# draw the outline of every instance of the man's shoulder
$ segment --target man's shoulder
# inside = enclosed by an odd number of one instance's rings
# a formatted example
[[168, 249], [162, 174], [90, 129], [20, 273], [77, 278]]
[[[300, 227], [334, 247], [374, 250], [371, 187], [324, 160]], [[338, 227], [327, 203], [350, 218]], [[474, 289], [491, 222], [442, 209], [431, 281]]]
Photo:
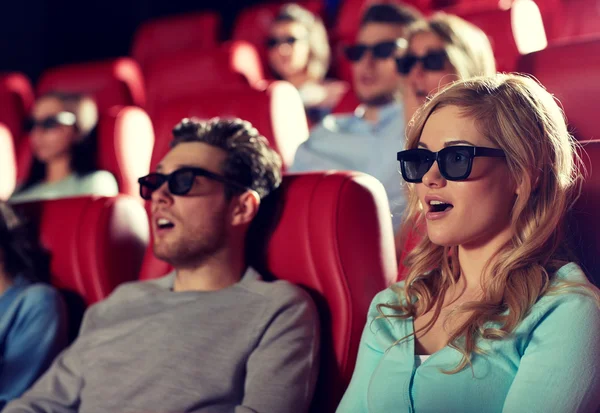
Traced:
[[293, 305], [299, 305], [307, 303], [312, 306], [315, 304], [309, 294], [302, 288], [285, 280], [266, 281], [259, 279], [254, 279], [243, 284], [243, 288], [248, 292], [254, 295], [262, 301], [274, 307], [281, 307]]
[[353, 114], [330, 114], [325, 117], [322, 121], [311, 130], [310, 138], [311, 138], [325, 134], [345, 132], [352, 124], [356, 118]]

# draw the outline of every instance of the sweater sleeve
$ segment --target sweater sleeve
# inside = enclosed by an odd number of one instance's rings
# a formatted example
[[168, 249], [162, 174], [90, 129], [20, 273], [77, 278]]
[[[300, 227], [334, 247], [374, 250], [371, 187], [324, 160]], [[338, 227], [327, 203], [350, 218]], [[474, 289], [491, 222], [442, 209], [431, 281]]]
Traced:
[[377, 308], [377, 304], [386, 303], [396, 300], [396, 296], [391, 289], [386, 289], [378, 294], [373, 300], [370, 306], [367, 317], [367, 321], [360, 341], [356, 364], [351, 381], [336, 411], [338, 413], [369, 413], [367, 396], [369, 384], [376, 368], [384, 354], [385, 350], [381, 345], [377, 336], [378, 332], [378, 328], [373, 323], [380, 314]]
[[0, 366], [0, 410], [9, 401], [22, 395], [48, 367], [56, 356], [67, 344], [66, 314], [63, 301], [59, 293], [46, 285], [35, 285], [28, 288], [17, 312], [17, 318], [7, 336]]
[[82, 372], [79, 342], [84, 331], [89, 331], [93, 324], [92, 319], [96, 310], [102, 303], [98, 303], [86, 311], [79, 336], [72, 345], [60, 354], [45, 374], [36, 382], [32, 388], [23, 394], [20, 398], [13, 401], [6, 406], [2, 413], [77, 413], [80, 400], [80, 394], [84, 383]]
[[540, 319], [530, 335], [515, 378], [510, 388], [502, 411], [506, 413], [531, 412], [564, 413], [584, 413], [597, 411], [600, 406], [600, 353], [597, 346], [600, 341], [600, 310], [595, 300], [581, 294], [571, 293], [555, 299], [555, 303]]
[[319, 368], [318, 358], [319, 354], [319, 320], [315, 306], [308, 294], [290, 285], [288, 291], [283, 293], [287, 298], [284, 305], [277, 310], [268, 323], [257, 346], [248, 357], [243, 402], [235, 408], [235, 413], [252, 413], [307, 412], [312, 399]]

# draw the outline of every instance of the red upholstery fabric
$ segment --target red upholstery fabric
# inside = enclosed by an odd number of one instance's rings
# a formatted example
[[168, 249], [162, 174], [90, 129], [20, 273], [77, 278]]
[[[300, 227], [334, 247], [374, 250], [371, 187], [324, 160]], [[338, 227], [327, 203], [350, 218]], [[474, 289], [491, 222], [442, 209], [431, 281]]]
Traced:
[[[386, 288], [396, 277], [396, 265], [392, 231], [386, 195], [383, 187], [375, 178], [359, 173], [337, 172], [333, 173], [316, 173], [285, 176], [281, 189], [261, 213], [254, 227], [266, 236], [266, 256], [258, 258], [261, 253], [251, 254], [250, 262], [264, 274], [269, 274], [302, 286], [311, 292], [320, 310], [322, 326], [322, 367], [313, 411], [323, 413], [334, 411], [352, 375], [361, 334], [364, 327], [369, 304], [376, 293]], [[169, 271], [169, 266], [157, 260], [149, 249], [142, 269], [141, 278], [146, 279], [163, 275]], [[260, 220], [269, 216], [278, 216], [277, 222], [264, 225]]]
[[583, 143], [584, 151], [580, 153], [586, 169], [585, 178], [580, 196], [572, 210], [567, 234], [571, 237], [571, 243], [587, 276], [598, 286], [600, 286], [600, 219], [598, 219], [598, 211], [600, 211], [600, 171], [598, 167], [600, 163], [600, 141], [590, 141]]
[[117, 180], [119, 187], [119, 192], [139, 198], [139, 186], [136, 180], [149, 172], [150, 164], [154, 142], [154, 130], [150, 118], [142, 108], [131, 107], [115, 107], [101, 117], [98, 127], [98, 168], [111, 172]]
[[[259, 4], [242, 10], [236, 19], [232, 36], [232, 40], [243, 40], [252, 43], [257, 49], [260, 55], [261, 60], [265, 68], [268, 68], [267, 50], [265, 45], [271, 24], [278, 12], [285, 3], [269, 3], [265, 4]], [[315, 14], [322, 17], [324, 13], [324, 2], [317, 0], [309, 0], [296, 2]]]
[[574, 39], [580, 37], [592, 35], [596, 36], [600, 35], [600, 1], [596, 0], [543, 0], [542, 4], [547, 2], [554, 3], [547, 10], [544, 16], [551, 20], [552, 24], [550, 33], [550, 37], [554, 40], [561, 39]]
[[561, 102], [569, 123], [570, 129], [579, 140], [600, 139], [600, 126], [597, 120], [597, 109], [600, 105], [600, 38], [595, 39], [556, 43], [541, 51], [524, 56], [520, 63], [520, 70], [534, 75]]
[[4, 200], [8, 199], [14, 190], [16, 183], [16, 166], [15, 151], [11, 134], [8, 128], [2, 124], [0, 124], [0, 200]]
[[336, 114], [352, 114], [360, 104], [360, 102], [352, 89], [349, 89], [346, 93], [334, 108], [332, 112]]
[[132, 58], [118, 58], [99, 62], [81, 63], [66, 65], [51, 69], [44, 73], [38, 82], [37, 93], [41, 94], [54, 90], [88, 93], [93, 95], [101, 113], [116, 105], [130, 105], [143, 107], [145, 103], [145, 94], [143, 78], [139, 65]]
[[290, 84], [286, 82], [274, 82], [264, 90], [257, 90], [247, 86], [231, 92], [214, 91], [179, 99], [161, 108], [153, 118], [155, 129], [156, 141], [152, 157], [151, 168], [152, 170], [168, 151], [172, 136], [171, 132], [173, 127], [185, 117], [196, 117], [202, 119], [209, 119], [215, 117], [238, 117], [249, 121], [266, 137], [273, 148], [281, 155], [285, 166], [289, 166], [292, 162], [297, 148], [308, 136], [308, 128], [304, 108], [297, 90]]
[[90, 305], [106, 297], [120, 283], [136, 279], [149, 238], [148, 222], [142, 203], [123, 194], [116, 197], [85, 197], [21, 204], [17, 207], [37, 225], [42, 243], [51, 254], [52, 283], [60, 288], [77, 292]]
[[0, 75], [0, 123], [3, 123], [10, 131], [15, 143], [18, 143], [24, 132], [23, 128], [23, 124], [30, 111], [34, 101], [34, 95], [32, 86], [28, 78], [22, 74], [18, 73], [6, 73]]
[[244, 41], [235, 41], [209, 51], [185, 51], [171, 54], [168, 59], [156, 60], [146, 66], [146, 74], [148, 98], [148, 111], [154, 120], [156, 110], [167, 101], [187, 95], [200, 94], [208, 90], [218, 89], [224, 91], [254, 84], [264, 79], [261, 61], [255, 47]]
[[[121, 193], [139, 197], [139, 187], [137, 183], [138, 178], [148, 173], [154, 144], [154, 130], [150, 119], [143, 109], [130, 106], [126, 107], [114, 106], [100, 116], [97, 133], [97, 162], [99, 169], [109, 171], [115, 176]], [[28, 139], [23, 139], [17, 150], [17, 163], [18, 167], [17, 182], [22, 183], [27, 177], [32, 159], [32, 154]]]
[[[514, 35], [515, 33], [512, 24], [513, 8], [500, 9], [490, 5], [488, 1], [474, 5], [466, 4], [446, 9], [447, 13], [455, 14], [472, 23], [477, 26], [486, 33], [491, 42], [496, 60], [498, 71], [514, 71], [517, 66], [518, 59], [520, 55]], [[531, 36], [537, 35], [531, 32]], [[543, 31], [543, 24], [540, 29]]]
[[218, 14], [213, 12], [204, 12], [161, 18], [145, 23], [139, 28], [134, 37], [131, 54], [144, 70], [148, 62], [157, 58], [166, 58], [170, 53], [185, 50], [201, 50], [215, 48], [218, 44], [220, 25], [220, 18]]

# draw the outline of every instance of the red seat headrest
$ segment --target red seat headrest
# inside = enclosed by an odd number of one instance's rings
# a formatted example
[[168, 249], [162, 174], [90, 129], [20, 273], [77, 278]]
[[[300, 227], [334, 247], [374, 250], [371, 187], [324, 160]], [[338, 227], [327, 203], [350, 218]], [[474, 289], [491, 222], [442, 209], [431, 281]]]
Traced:
[[0, 123], [3, 123], [9, 130], [16, 144], [25, 132], [23, 129], [24, 122], [29, 115], [32, 106], [34, 102], [34, 95], [32, 86], [29, 80], [25, 75], [18, 73], [8, 73], [0, 75]]
[[98, 62], [70, 64], [50, 69], [42, 75], [38, 83], [37, 92], [40, 95], [53, 90], [92, 94], [101, 113], [116, 105], [126, 106], [130, 105], [143, 107], [146, 100], [142, 73], [140, 67], [133, 59], [124, 57]]
[[[338, 172], [328, 173], [292, 174], [285, 177], [280, 189], [267, 198], [250, 230], [248, 261], [264, 275], [270, 275], [302, 286], [311, 292], [318, 306], [321, 317], [323, 346], [320, 380], [313, 408], [320, 412], [334, 411], [352, 376], [359, 343], [369, 305], [375, 294], [388, 286], [396, 279], [396, 264], [392, 229], [387, 198], [384, 188], [375, 178], [360, 173]], [[166, 274], [171, 268], [154, 257], [149, 249], [140, 275], [143, 280]]]
[[150, 119], [144, 110], [140, 108], [131, 106], [127, 107], [115, 107], [100, 117], [98, 128], [98, 168], [111, 172], [116, 178], [119, 188], [119, 192], [139, 198], [139, 187], [137, 182], [138, 178], [145, 175], [149, 172], [152, 153], [154, 145], [154, 130]]
[[107, 297], [118, 284], [136, 279], [149, 240], [149, 230], [147, 217], [141, 202], [122, 194], [116, 197], [85, 197], [18, 204], [17, 208], [36, 225], [39, 230], [41, 244], [51, 253], [52, 284], [59, 288], [73, 291], [81, 295], [88, 306]]
[[183, 50], [204, 50], [216, 47], [218, 43], [220, 24], [220, 18], [218, 14], [213, 12], [202, 12], [176, 16], [171, 16], [158, 19], [143, 24], [136, 33], [133, 41], [131, 55], [140, 65], [145, 72], [147, 63], [155, 59], [162, 59], [169, 60], [167, 56], [171, 53]]
[[13, 143], [13, 139], [9, 130], [6, 126], [0, 124], [0, 200], [4, 200], [8, 199], [15, 189], [16, 183], [16, 157]]
[[209, 50], [189, 50], [173, 53], [163, 59], [154, 60], [146, 66], [146, 75], [149, 113], [153, 119], [164, 103], [185, 96], [196, 95], [200, 99], [205, 99], [202, 95], [205, 91], [216, 90], [225, 91], [255, 84], [264, 79], [261, 61], [255, 47], [248, 42], [238, 41], [227, 43], [220, 47]]
[[241, 88], [235, 91], [225, 92], [216, 91], [206, 92], [198, 96], [190, 96], [176, 100], [162, 107], [153, 119], [154, 123], [156, 140], [151, 165], [152, 170], [168, 152], [174, 126], [186, 117], [196, 117], [202, 119], [209, 119], [215, 117], [237, 117], [251, 122], [256, 129], [267, 138], [270, 144], [282, 157], [284, 166], [289, 166], [292, 162], [298, 146], [308, 138], [308, 128], [304, 108], [298, 92], [290, 83], [278, 81], [271, 84], [264, 90], [257, 90], [249, 87]]
[[600, 42], [600, 38], [567, 42], [562, 42], [551, 45], [546, 49], [524, 56], [520, 63], [520, 70], [533, 74], [561, 103], [568, 120], [570, 130], [578, 140], [585, 140], [600, 139], [600, 127], [596, 119], [597, 109], [600, 105]]

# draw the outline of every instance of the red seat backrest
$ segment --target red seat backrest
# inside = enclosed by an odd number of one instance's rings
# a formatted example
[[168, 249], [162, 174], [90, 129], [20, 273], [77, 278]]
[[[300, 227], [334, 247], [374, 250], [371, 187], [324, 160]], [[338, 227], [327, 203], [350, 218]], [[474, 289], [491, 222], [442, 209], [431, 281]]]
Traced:
[[292, 163], [296, 150], [300, 144], [308, 138], [308, 128], [304, 108], [297, 90], [290, 83], [277, 81], [271, 84], [264, 90], [253, 89], [247, 86], [236, 91], [224, 92], [218, 91], [206, 92], [199, 95], [178, 99], [160, 108], [153, 118], [156, 140], [151, 165], [152, 170], [169, 150], [169, 144], [172, 138], [171, 132], [174, 126], [186, 117], [196, 117], [202, 119], [209, 119], [215, 117], [236, 117], [250, 121], [257, 130], [266, 137], [270, 144], [282, 157], [284, 166], [288, 166]]
[[148, 102], [148, 110], [151, 117], [155, 118], [157, 109], [166, 102], [184, 96], [195, 94], [199, 95], [206, 91], [215, 89], [225, 91], [238, 88], [242, 86], [251, 86], [264, 79], [262, 65], [255, 47], [246, 41], [235, 41], [210, 50], [183, 51], [171, 54], [168, 59], [155, 60], [146, 66], [146, 78]]
[[587, 276], [598, 286], [600, 286], [600, 221], [598, 213], [600, 209], [600, 141], [591, 141], [583, 143], [583, 151], [580, 151], [582, 159], [585, 165], [586, 171], [581, 194], [571, 212], [567, 234], [571, 237], [571, 243]]
[[553, 40], [564, 39], [573, 39], [592, 35], [596, 36], [600, 35], [600, 1], [596, 0], [545, 0], [544, 2], [551, 2], [553, 7], [546, 14], [552, 23], [551, 30], [551, 37]]
[[586, 40], [584, 39], [571, 42], [562, 42], [551, 45], [546, 49], [524, 56], [520, 63], [520, 71], [533, 74], [561, 103], [568, 119], [570, 129], [579, 140], [600, 139], [600, 126], [597, 120], [597, 110], [600, 106], [600, 38]]
[[119, 58], [98, 62], [70, 64], [50, 69], [42, 75], [37, 86], [37, 93], [42, 94], [53, 90], [92, 94], [101, 113], [117, 105], [127, 106], [131, 105], [143, 107], [146, 101], [142, 72], [137, 62], [130, 58]]
[[517, 1], [505, 8], [501, 9], [487, 1], [478, 2], [474, 5], [466, 3], [444, 10], [445, 12], [457, 15], [480, 28], [490, 39], [496, 60], [498, 71], [513, 71], [517, 69], [518, 60], [521, 55], [520, 49], [528, 52], [541, 49], [547, 45], [545, 31], [538, 8], [532, 1]]
[[171, 53], [186, 50], [204, 50], [216, 47], [219, 41], [220, 19], [219, 13], [209, 12], [202, 12], [161, 18], [145, 23], [136, 31], [132, 46], [131, 55], [140, 65], [144, 71], [148, 63], [156, 58], [168, 60]]
[[149, 230], [147, 217], [142, 204], [135, 199], [124, 195], [113, 197], [85, 197], [17, 204], [17, 208], [37, 226], [41, 242], [51, 255], [52, 284], [62, 289], [73, 291], [82, 296], [86, 304], [90, 305], [108, 296], [118, 284], [136, 279], [149, 240]]
[[137, 107], [130, 106], [128, 107], [115, 107], [100, 117], [98, 128], [98, 167], [103, 170], [107, 170], [115, 176], [121, 193], [139, 197], [139, 186], [137, 182], [138, 178], [145, 175], [149, 172], [152, 153], [154, 145], [154, 131], [151, 120], [144, 110]]
[[[253, 226], [249, 246], [266, 245], [266, 255], [260, 252], [260, 247], [250, 250], [249, 262], [261, 272], [303, 286], [313, 294], [321, 316], [322, 336], [321, 372], [312, 411], [323, 413], [334, 412], [352, 376], [360, 339], [369, 305], [375, 294], [384, 289], [396, 279], [396, 267], [393, 234], [384, 187], [374, 178], [364, 174], [351, 172], [326, 173], [293, 174], [285, 176], [281, 189], [265, 202]], [[170, 269], [168, 265], [155, 258], [149, 249], [140, 275], [143, 280], [166, 274]]]
[[0, 200], [4, 200], [8, 199], [15, 189], [16, 181], [16, 156], [12, 137], [8, 128], [2, 124], [0, 124]]
[[0, 75], [0, 123], [3, 123], [10, 131], [16, 145], [23, 135], [25, 131], [23, 130], [24, 122], [29, 115], [32, 106], [34, 102], [34, 95], [32, 86], [29, 80], [25, 75], [18, 73], [6, 73]]

